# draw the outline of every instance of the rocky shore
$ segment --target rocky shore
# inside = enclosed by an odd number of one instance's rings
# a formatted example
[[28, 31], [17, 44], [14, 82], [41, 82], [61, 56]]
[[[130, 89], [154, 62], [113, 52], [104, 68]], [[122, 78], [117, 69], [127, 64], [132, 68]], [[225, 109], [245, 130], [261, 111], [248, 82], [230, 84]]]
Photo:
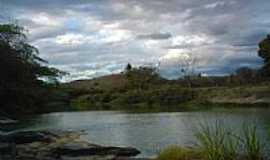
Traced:
[[89, 143], [81, 140], [79, 133], [58, 131], [25, 131], [4, 135], [0, 135], [0, 160], [64, 160], [149, 160], [146, 158], [135, 158], [140, 152], [137, 148], [127, 147], [103, 146]]

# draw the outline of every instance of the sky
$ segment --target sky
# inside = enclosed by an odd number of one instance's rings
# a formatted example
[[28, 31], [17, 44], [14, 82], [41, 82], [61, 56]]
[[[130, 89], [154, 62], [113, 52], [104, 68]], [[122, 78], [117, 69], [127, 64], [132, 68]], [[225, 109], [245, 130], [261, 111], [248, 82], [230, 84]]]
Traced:
[[259, 68], [262, 64], [262, 59], [257, 56], [258, 44], [270, 31], [270, 0], [56, 0], [0, 0], [0, 23], [15, 22], [27, 28], [28, 42], [39, 49], [41, 57], [49, 61], [49, 65], [70, 73], [61, 80], [68, 81], [80, 79], [87, 79], [123, 71], [128, 62], [135, 66], [158, 66], [161, 75], [167, 78], [176, 78], [181, 76], [181, 68], [185, 62], [192, 63], [194, 72], [206, 75], [219, 75], [230, 74], [240, 67]]

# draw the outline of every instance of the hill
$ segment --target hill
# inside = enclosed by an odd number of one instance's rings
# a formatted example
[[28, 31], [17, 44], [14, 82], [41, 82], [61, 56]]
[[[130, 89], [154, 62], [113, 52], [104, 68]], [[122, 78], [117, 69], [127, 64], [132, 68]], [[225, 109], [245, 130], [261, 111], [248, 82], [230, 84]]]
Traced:
[[106, 89], [104, 90], [112, 89], [116, 89], [125, 87], [126, 84], [127, 86], [127, 81], [123, 74], [115, 74], [111, 75], [108, 75], [92, 79], [86, 80], [78, 80], [67, 83], [62, 84], [62, 86], [70, 88], [77, 89], [90, 90], [98, 87], [101, 89]]
[[[72, 110], [92, 110], [109, 109], [132, 110], [136, 109], [143, 110], [178, 110], [202, 107], [217, 106], [270, 106], [270, 87], [269, 83], [234, 85], [233, 86], [220, 83], [222, 81], [222, 77], [217, 79], [218, 78], [204, 77], [194, 78], [188, 81], [182, 80], [165, 80], [158, 77], [146, 78], [147, 76], [140, 78], [133, 76], [128, 76], [124, 74], [114, 74], [88, 80], [79, 80], [64, 84], [60, 87], [69, 93], [69, 99]], [[202, 86], [194, 84], [204, 84]], [[189, 85], [193, 83], [193, 87]]]

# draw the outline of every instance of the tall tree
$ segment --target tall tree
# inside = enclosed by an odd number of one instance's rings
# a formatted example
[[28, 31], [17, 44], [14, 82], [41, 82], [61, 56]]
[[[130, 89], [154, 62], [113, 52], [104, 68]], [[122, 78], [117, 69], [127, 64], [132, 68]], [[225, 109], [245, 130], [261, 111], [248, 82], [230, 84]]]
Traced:
[[264, 65], [262, 69], [262, 74], [265, 76], [269, 77], [270, 75], [270, 35], [266, 35], [268, 36], [260, 42], [259, 45], [258, 55], [262, 58], [264, 59]]
[[0, 70], [1, 74], [0, 83], [0, 110], [1, 110], [10, 114], [22, 114], [28, 112], [35, 112], [38, 110], [37, 106], [40, 105], [41, 99], [40, 95], [44, 90], [45, 82], [41, 80], [42, 78], [53, 79], [58, 76], [62, 74], [58, 69], [52, 68], [46, 66], [47, 62], [38, 56], [38, 50], [34, 47], [27, 43], [27, 38], [24, 32], [24, 28], [14, 24], [0, 24]]
[[125, 72], [128, 72], [132, 70], [132, 67], [130, 63], [128, 63], [125, 68]]

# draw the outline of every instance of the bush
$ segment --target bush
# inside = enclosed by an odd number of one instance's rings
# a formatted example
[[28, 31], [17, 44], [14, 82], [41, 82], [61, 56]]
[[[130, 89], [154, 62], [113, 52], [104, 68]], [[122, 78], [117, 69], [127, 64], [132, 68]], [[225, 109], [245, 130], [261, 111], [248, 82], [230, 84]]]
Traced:
[[[198, 141], [198, 144], [201, 149], [203, 153], [204, 158], [208, 160], [232, 160], [239, 159], [240, 155], [240, 151], [244, 150], [245, 151], [243, 156], [248, 160], [261, 160], [265, 159], [264, 154], [264, 145], [259, 139], [257, 134], [257, 130], [255, 126], [251, 126], [243, 125], [242, 132], [243, 130], [243, 138], [240, 136], [232, 132], [231, 128], [225, 128], [221, 123], [217, 122], [214, 126], [206, 125], [201, 125], [198, 131], [195, 135]], [[241, 145], [243, 148], [240, 149]]]
[[206, 125], [200, 125], [200, 127], [198, 131], [195, 135], [196, 139], [197, 137], [199, 147], [201, 148], [203, 152], [206, 159], [211, 160], [234, 160], [236, 157], [236, 155], [238, 147], [238, 139], [232, 136], [231, 135], [230, 131], [227, 130], [217, 122], [214, 126]]
[[243, 146], [245, 150], [245, 154], [246, 154], [248, 160], [260, 160], [264, 159], [264, 147], [265, 145], [258, 139], [256, 126], [255, 125], [249, 126], [245, 124], [243, 127], [243, 136], [244, 134], [243, 141]]
[[179, 146], [171, 146], [161, 152], [158, 157], [157, 160], [191, 160], [198, 159], [200, 156], [200, 152], [197, 151], [192, 149], [183, 148]]

